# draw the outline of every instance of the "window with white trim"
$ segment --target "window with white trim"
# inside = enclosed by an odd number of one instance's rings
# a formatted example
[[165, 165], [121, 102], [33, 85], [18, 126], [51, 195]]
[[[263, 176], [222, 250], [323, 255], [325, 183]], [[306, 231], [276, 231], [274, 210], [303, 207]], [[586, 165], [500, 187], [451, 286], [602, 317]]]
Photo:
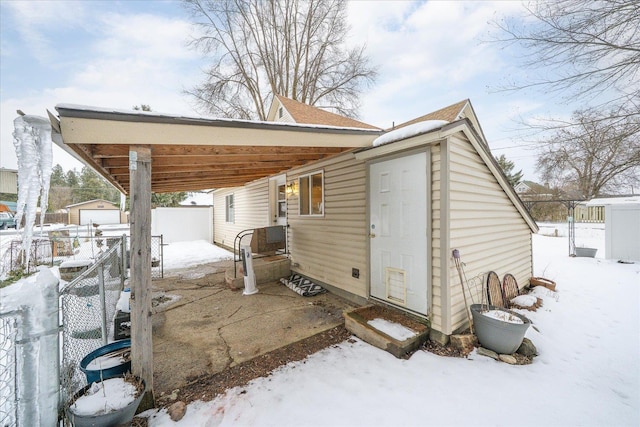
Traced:
[[318, 171], [298, 178], [299, 198], [299, 214], [303, 216], [320, 216], [324, 215], [324, 180], [323, 171]]
[[235, 222], [234, 201], [234, 194], [230, 194], [225, 197], [225, 219], [227, 223], [233, 223]]

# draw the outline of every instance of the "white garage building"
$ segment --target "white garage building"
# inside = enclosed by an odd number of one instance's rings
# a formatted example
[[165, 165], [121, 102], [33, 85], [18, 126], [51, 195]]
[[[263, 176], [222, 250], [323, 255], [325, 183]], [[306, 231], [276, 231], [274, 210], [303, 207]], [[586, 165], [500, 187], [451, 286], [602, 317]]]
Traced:
[[127, 222], [125, 213], [121, 211], [114, 203], [101, 199], [96, 199], [66, 206], [68, 213], [68, 224], [84, 225], [93, 223], [101, 225], [126, 223]]
[[593, 199], [587, 203], [587, 206], [605, 206], [605, 258], [632, 261], [640, 261], [640, 196], [629, 196], [627, 197], [603, 198]]

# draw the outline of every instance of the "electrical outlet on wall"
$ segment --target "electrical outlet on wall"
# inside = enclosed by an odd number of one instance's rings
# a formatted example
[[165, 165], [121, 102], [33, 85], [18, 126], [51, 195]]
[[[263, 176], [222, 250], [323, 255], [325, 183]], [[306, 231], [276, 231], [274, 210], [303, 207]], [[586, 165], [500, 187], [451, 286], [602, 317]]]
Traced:
[[352, 277], [355, 278], [359, 278], [359, 269], [355, 268], [352, 268]]

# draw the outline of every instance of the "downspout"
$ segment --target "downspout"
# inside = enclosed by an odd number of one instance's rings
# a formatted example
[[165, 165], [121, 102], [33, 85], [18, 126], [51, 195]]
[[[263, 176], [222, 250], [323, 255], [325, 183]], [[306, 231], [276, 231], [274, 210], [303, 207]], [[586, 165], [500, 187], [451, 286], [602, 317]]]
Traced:
[[450, 215], [450, 197], [449, 193], [450, 163], [449, 138], [447, 138], [440, 143], [440, 249], [440, 275], [442, 332], [446, 335], [451, 335], [451, 294], [449, 285], [450, 255], [449, 229]]

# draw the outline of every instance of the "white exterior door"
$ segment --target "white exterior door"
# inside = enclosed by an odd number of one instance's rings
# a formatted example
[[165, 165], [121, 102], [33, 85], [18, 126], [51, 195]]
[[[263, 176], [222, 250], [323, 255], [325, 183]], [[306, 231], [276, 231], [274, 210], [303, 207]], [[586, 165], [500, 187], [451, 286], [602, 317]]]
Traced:
[[269, 183], [270, 213], [270, 225], [276, 225], [287, 226], [287, 211], [286, 188], [286, 175], [281, 175], [270, 179]]
[[419, 153], [376, 163], [370, 165], [369, 193], [370, 197], [370, 221], [369, 225], [371, 278], [371, 296], [395, 305], [426, 315], [428, 310], [427, 207], [427, 153]]

